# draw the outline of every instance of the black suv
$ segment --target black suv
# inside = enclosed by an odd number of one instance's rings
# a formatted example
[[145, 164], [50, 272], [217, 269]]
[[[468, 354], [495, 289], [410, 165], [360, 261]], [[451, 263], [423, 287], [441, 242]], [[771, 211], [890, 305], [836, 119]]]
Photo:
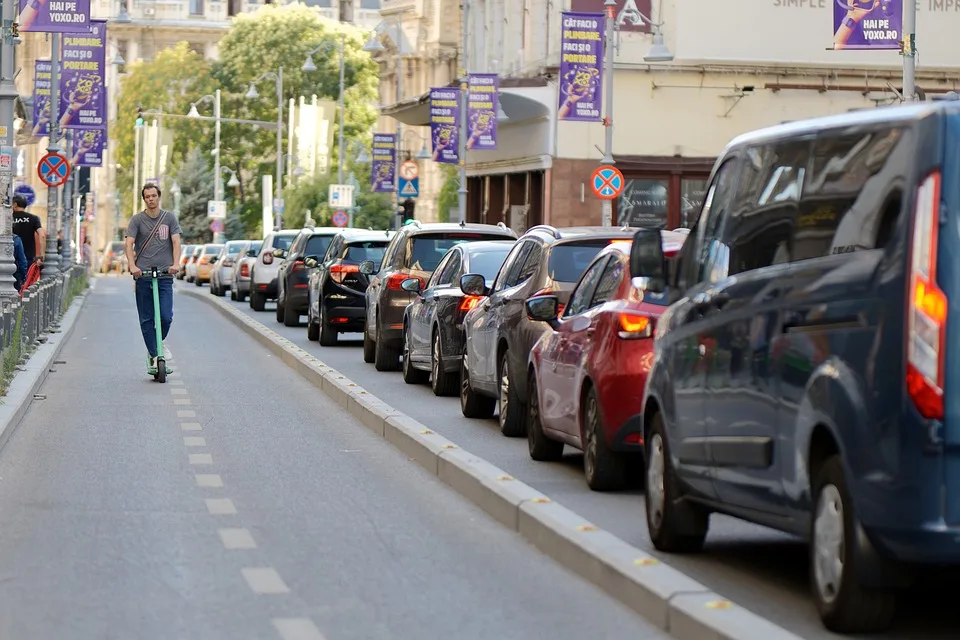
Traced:
[[309, 257], [304, 263], [310, 268], [317, 267], [310, 277], [308, 288], [307, 335], [310, 341], [319, 341], [322, 346], [334, 346], [337, 342], [339, 333], [353, 333], [362, 331], [364, 322], [365, 294], [370, 278], [358, 270], [362, 262], [373, 261], [378, 269], [393, 232], [355, 229], [346, 229], [333, 238], [325, 256], [317, 260]]
[[336, 227], [322, 228], [304, 228], [295, 238], [288, 251], [274, 250], [273, 256], [284, 259], [278, 270], [277, 281], [278, 295], [277, 299], [276, 320], [289, 327], [299, 326], [300, 316], [307, 313], [307, 291], [310, 269], [305, 263], [306, 258], [318, 259], [325, 254], [334, 236], [343, 230]]
[[410, 278], [420, 278], [422, 287], [451, 247], [464, 242], [515, 239], [517, 234], [502, 223], [496, 225], [455, 223], [421, 223], [411, 220], [399, 230], [390, 242], [378, 271], [373, 261], [365, 261], [360, 266], [360, 272], [372, 276], [366, 292], [366, 320], [364, 324], [364, 362], [374, 362], [378, 371], [399, 371], [403, 332], [404, 313], [407, 306], [417, 295], [401, 288], [401, 283]]
[[524, 301], [530, 297], [550, 294], [558, 296], [561, 313], [583, 272], [601, 250], [615, 240], [630, 241], [637, 229], [625, 227], [577, 227], [559, 229], [546, 225], [539, 225], [528, 230], [518, 241], [504, 262], [491, 289], [486, 286], [484, 277], [479, 274], [466, 274], [460, 280], [464, 294], [488, 297], [464, 317], [466, 351], [461, 361], [461, 406], [463, 415], [472, 418], [489, 418], [498, 403], [500, 428], [504, 435], [514, 437], [526, 435], [525, 405], [528, 357], [533, 346], [548, 326], [527, 317]]

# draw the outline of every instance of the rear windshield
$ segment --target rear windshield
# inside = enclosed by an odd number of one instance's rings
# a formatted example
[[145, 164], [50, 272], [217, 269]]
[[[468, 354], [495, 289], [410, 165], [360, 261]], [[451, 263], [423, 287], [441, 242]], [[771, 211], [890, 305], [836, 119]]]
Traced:
[[349, 244], [345, 255], [343, 259], [349, 262], [359, 263], [370, 260], [376, 264], [381, 264], [385, 252], [388, 241], [368, 241]]
[[274, 237], [272, 243], [274, 249], [288, 250], [294, 240], [295, 236], [285, 235], [278, 235]]
[[204, 247], [203, 253], [207, 255], [218, 254], [223, 247], [219, 245], [213, 245]]
[[251, 244], [247, 250], [249, 251], [258, 252], [262, 246], [262, 241], [257, 241], [259, 242], [251, 243]]
[[597, 254], [611, 243], [609, 239], [556, 244], [550, 252], [548, 267], [550, 278], [556, 282], [565, 283], [576, 283]]
[[512, 246], [507, 246], [502, 248], [484, 250], [480, 252], [472, 252], [470, 256], [470, 262], [469, 267], [471, 273], [480, 274], [487, 280], [493, 280], [496, 276]]
[[411, 240], [410, 254], [408, 263], [411, 268], [429, 272], [435, 270], [440, 261], [450, 248], [456, 245], [470, 242], [496, 240], [504, 240], [507, 236], [477, 233], [455, 233], [427, 234], [414, 236]]
[[307, 242], [304, 254], [306, 256], [316, 256], [320, 258], [324, 256], [333, 239], [333, 236], [312, 236]]
[[232, 245], [227, 245], [226, 249], [228, 255], [234, 255], [238, 254], [243, 247], [243, 243]]

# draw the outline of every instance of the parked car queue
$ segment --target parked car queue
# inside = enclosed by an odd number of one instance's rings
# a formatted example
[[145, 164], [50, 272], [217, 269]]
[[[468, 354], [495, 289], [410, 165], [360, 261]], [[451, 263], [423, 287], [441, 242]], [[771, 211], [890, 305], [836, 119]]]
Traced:
[[[332, 343], [341, 329], [364, 332], [363, 359], [382, 371], [399, 370], [409, 385], [430, 381], [437, 396], [458, 392], [465, 417], [490, 417], [496, 412], [504, 436], [526, 436], [531, 458], [556, 461], [566, 446], [583, 450], [586, 481], [593, 490], [620, 489], [636, 471], [645, 472], [644, 502], [650, 539], [661, 552], [686, 553], [702, 550], [713, 513], [729, 515], [783, 531], [808, 540], [811, 593], [825, 627], [837, 633], [875, 632], [892, 626], [900, 593], [928, 577], [931, 568], [960, 566], [960, 413], [955, 408], [960, 369], [948, 346], [960, 339], [955, 315], [960, 269], [960, 237], [952, 220], [960, 211], [960, 186], [948, 178], [960, 172], [960, 102], [946, 101], [875, 109], [781, 125], [737, 137], [716, 161], [699, 215], [691, 230], [533, 227], [520, 236], [490, 225], [409, 225], [383, 239], [383, 255], [344, 263], [345, 254], [300, 257], [308, 278], [308, 334]], [[348, 299], [353, 315], [330, 313]]]

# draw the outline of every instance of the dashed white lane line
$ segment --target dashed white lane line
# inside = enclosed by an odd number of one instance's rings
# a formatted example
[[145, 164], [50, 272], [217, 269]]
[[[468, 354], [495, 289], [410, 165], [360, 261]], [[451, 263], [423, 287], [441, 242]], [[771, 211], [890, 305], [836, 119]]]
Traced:
[[255, 593], [264, 595], [289, 593], [289, 589], [274, 568], [266, 568], [246, 568], [242, 569], [242, 573], [248, 584]]
[[199, 487], [210, 488], [220, 488], [224, 486], [221, 478], [219, 474], [195, 474], [196, 483]]
[[181, 431], [201, 431], [202, 427], [200, 423], [194, 422], [186, 422], [181, 424]]
[[230, 550], [245, 549], [255, 549], [256, 545], [249, 531], [244, 528], [224, 528], [217, 531], [225, 548]]
[[184, 388], [171, 387], [170, 390], [171, 394], [176, 395], [187, 395], [188, 391]]
[[184, 381], [180, 380], [171, 380], [167, 381], [167, 384], [174, 386], [182, 386], [185, 384]]
[[204, 501], [209, 513], [212, 515], [237, 515], [237, 510], [232, 500], [227, 498], [209, 498]]
[[190, 399], [188, 398], [175, 398], [174, 400], [174, 404], [177, 405], [190, 405], [191, 403]]
[[183, 439], [184, 445], [188, 447], [205, 447], [206, 443], [205, 438], [201, 437], [189, 436], [185, 436]]
[[280, 618], [272, 620], [274, 626], [277, 630], [282, 640], [325, 640], [325, 637], [309, 618]]
[[213, 465], [212, 455], [205, 453], [201, 453], [199, 454], [188, 454], [189, 464], [194, 465]]
[[193, 410], [177, 410], [177, 418], [195, 418], [197, 413]]

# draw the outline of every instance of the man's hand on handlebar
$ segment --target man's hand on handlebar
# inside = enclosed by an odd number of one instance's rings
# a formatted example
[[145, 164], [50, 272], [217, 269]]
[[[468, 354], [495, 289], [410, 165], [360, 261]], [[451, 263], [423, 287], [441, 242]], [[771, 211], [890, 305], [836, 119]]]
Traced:
[[143, 273], [141, 269], [135, 265], [132, 265], [129, 270], [131, 274], [134, 278], [139, 278]]
[[177, 265], [173, 265], [167, 269], [168, 274], [175, 275], [179, 274], [179, 266]]

